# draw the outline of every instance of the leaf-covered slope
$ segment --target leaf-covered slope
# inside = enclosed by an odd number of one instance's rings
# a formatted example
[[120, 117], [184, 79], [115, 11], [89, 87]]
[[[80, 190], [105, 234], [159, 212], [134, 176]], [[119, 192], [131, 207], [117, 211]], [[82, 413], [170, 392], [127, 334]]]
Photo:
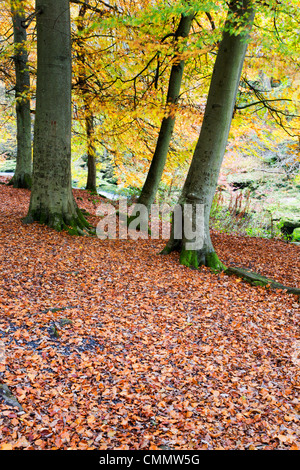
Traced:
[[[215, 275], [205, 268], [198, 271], [179, 265], [176, 253], [164, 258], [158, 254], [164, 242], [147, 240], [102, 241], [95, 238], [72, 237], [38, 225], [23, 226], [19, 219], [26, 214], [30, 192], [2, 186], [0, 192], [1, 307], [0, 312], [1, 371], [0, 382], [6, 385], [24, 410], [0, 402], [0, 442], [3, 449], [232, 449], [299, 449], [299, 304], [296, 297], [283, 292], [252, 286], [233, 276]], [[213, 233], [215, 245], [222, 260], [227, 264], [243, 266], [291, 286], [300, 286], [300, 248], [277, 241], [245, 238]], [[86, 191], [74, 190], [81, 207], [93, 213], [93, 198]]]

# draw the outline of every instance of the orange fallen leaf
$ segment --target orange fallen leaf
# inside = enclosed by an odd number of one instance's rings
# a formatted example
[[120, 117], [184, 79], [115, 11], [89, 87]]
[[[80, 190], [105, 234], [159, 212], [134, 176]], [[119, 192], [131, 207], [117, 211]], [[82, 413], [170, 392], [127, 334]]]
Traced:
[[12, 450], [13, 448], [12, 444], [8, 443], [3, 443], [2, 445], [1, 443], [0, 449], [3, 450]]

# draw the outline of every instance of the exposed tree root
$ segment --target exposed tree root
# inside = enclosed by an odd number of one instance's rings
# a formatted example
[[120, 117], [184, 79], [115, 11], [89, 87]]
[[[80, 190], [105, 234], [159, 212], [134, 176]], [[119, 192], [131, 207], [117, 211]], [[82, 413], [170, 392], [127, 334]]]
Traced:
[[219, 259], [217, 255], [214, 251], [210, 252], [206, 252], [193, 250], [184, 250], [181, 244], [176, 243], [168, 243], [160, 253], [165, 255], [169, 254], [173, 251], [180, 251], [180, 263], [192, 269], [198, 269], [202, 266], [206, 266], [210, 268], [212, 272], [216, 273], [223, 272], [228, 275], [236, 275], [252, 285], [265, 287], [267, 288], [280, 289], [292, 294], [299, 296], [299, 302], [300, 300], [300, 288], [286, 286], [267, 277], [238, 267], [226, 267]]
[[275, 289], [279, 289], [287, 291], [289, 293], [297, 295], [300, 297], [300, 289], [292, 287], [286, 286], [271, 279], [261, 275], [241, 268], [235, 267], [229, 267], [225, 268], [224, 272], [229, 275], [235, 275], [239, 277], [253, 285], [258, 286], [269, 287]]
[[13, 407], [17, 407], [20, 411], [23, 411], [23, 409], [21, 405], [16, 398], [11, 392], [7, 385], [3, 384], [0, 384], [0, 395], [3, 399], [6, 404]]

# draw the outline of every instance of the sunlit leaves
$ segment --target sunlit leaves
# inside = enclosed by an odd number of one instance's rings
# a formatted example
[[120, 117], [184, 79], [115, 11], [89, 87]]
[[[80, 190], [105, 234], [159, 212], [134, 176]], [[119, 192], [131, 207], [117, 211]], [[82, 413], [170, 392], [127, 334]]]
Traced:
[[[197, 1], [190, 4], [187, 0], [129, 2], [125, 0], [117, 0], [108, 7], [103, 3], [90, 0], [83, 22], [83, 28], [78, 31], [79, 13], [82, 4], [70, 3], [72, 19], [74, 130], [74, 158], [80, 141], [83, 154], [86, 140], [84, 124], [86, 108], [79, 90], [84, 67], [85, 88], [90, 110], [97, 119], [96, 134], [97, 151], [100, 155], [105, 148], [115, 160], [117, 176], [125, 185], [131, 185], [136, 179], [136, 186], [140, 186], [154, 151], [161, 120], [164, 115], [169, 74], [175, 47], [174, 34], [181, 14], [189, 11], [191, 7], [197, 12], [189, 39], [179, 40], [176, 45], [177, 52], [186, 62], [174, 133], [163, 181], [168, 184], [178, 165], [188, 161], [200, 128], [212, 69], [228, 8], [226, 2]], [[256, 82], [261, 72], [270, 79], [280, 80], [281, 86], [263, 94], [265, 99], [286, 100], [272, 103], [279, 113], [273, 113], [263, 105], [239, 110], [232, 126], [231, 137], [238, 147], [241, 143], [239, 137], [245, 129], [258, 131], [266, 124], [271, 128], [275, 124], [286, 128], [291, 136], [297, 136], [299, 129], [299, 78], [298, 68], [299, 46], [299, 13], [298, 2], [272, 0], [265, 2], [255, 2], [256, 16], [243, 72], [245, 78]], [[3, 62], [0, 72], [1, 79], [5, 80], [8, 89], [13, 90], [14, 82], [13, 73], [10, 1], [4, 0], [1, 15], [1, 36], [0, 49]], [[34, 16], [27, 30], [29, 37], [32, 92], [34, 98], [35, 66], [35, 22]], [[33, 12], [34, 1], [28, 1], [24, 4], [28, 16]], [[83, 46], [85, 61], [81, 62], [79, 50]], [[252, 95], [242, 102], [250, 103], [257, 98]]]

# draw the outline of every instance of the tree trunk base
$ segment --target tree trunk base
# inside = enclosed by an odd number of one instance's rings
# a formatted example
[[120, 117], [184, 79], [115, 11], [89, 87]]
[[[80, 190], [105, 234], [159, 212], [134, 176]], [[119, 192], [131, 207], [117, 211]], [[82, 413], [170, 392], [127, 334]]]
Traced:
[[173, 251], [180, 251], [180, 264], [184, 265], [193, 269], [197, 269], [202, 266], [206, 266], [210, 268], [213, 272], [217, 273], [226, 270], [226, 268], [222, 262], [219, 259], [215, 251], [205, 249], [197, 250], [187, 250], [182, 247], [182, 242], [174, 240], [170, 240], [164, 248], [160, 253], [161, 254], [165, 255], [169, 254]]
[[87, 190], [93, 195], [97, 195], [98, 194], [97, 191], [97, 187], [93, 185], [89, 184], [87, 184], [85, 188]]
[[201, 266], [206, 266], [210, 268], [215, 273], [224, 271], [226, 269], [222, 262], [219, 259], [217, 255], [214, 251], [210, 252], [203, 250], [195, 251], [197, 250], [188, 250], [182, 249], [180, 253], [180, 262], [181, 264], [191, 268], [197, 269]]
[[194, 250], [185, 250], [180, 247], [181, 244], [177, 244], [173, 242], [166, 245], [160, 254], [165, 255], [169, 254], [174, 251], [180, 251], [180, 264], [184, 265], [192, 269], [198, 269], [202, 266], [206, 266], [210, 268], [212, 272], [217, 273], [223, 272], [228, 275], [235, 275], [254, 286], [260, 286], [268, 288], [279, 289], [298, 296], [300, 301], [300, 288], [286, 286], [271, 279], [254, 272], [248, 271], [244, 269], [236, 267], [226, 267], [219, 259], [215, 251], [207, 252], [203, 250], [198, 251]]
[[15, 174], [11, 179], [8, 184], [9, 185], [15, 187], [13, 188], [22, 189], [31, 189], [32, 182], [32, 178], [30, 174], [28, 174], [24, 173], [24, 174], [17, 175]]
[[87, 221], [79, 209], [77, 207], [76, 214], [70, 217], [70, 215], [56, 214], [49, 211], [39, 211], [41, 210], [30, 211], [29, 214], [21, 221], [25, 224], [36, 222], [46, 225], [58, 231], [66, 230], [70, 235], [77, 235], [81, 236], [88, 235], [95, 235], [96, 231], [94, 227]]

